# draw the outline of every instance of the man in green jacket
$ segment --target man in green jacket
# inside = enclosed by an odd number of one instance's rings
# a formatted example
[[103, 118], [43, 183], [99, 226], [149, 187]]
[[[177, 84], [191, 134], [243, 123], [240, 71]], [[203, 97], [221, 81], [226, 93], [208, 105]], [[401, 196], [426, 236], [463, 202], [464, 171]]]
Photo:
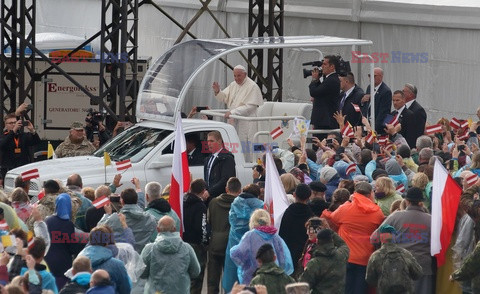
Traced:
[[349, 248], [342, 238], [330, 229], [322, 229], [317, 235], [317, 246], [313, 253], [313, 257], [308, 263], [304, 273], [300, 276], [300, 281], [308, 283], [313, 294], [324, 293], [332, 294], [336, 293], [341, 294], [345, 293], [346, 266], [349, 255]]
[[292, 283], [296, 283], [294, 279], [286, 274], [282, 268], [281, 268], [275, 263], [276, 257], [275, 253], [271, 244], [266, 243], [259, 248], [256, 255], [256, 259], [259, 267], [254, 274], [254, 278], [252, 280], [250, 284], [253, 285], [262, 285], [266, 286], [268, 293], [286, 293], [285, 286]]

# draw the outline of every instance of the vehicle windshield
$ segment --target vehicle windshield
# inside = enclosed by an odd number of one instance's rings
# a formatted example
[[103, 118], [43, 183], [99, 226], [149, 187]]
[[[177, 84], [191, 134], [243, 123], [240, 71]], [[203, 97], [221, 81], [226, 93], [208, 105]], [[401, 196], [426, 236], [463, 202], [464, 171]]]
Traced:
[[108, 152], [112, 161], [118, 161], [130, 159], [132, 163], [138, 162], [165, 138], [172, 132], [172, 130], [158, 129], [143, 127], [133, 127], [126, 130], [115, 137], [105, 145], [100, 148], [93, 155], [101, 158], [104, 154], [104, 150]]

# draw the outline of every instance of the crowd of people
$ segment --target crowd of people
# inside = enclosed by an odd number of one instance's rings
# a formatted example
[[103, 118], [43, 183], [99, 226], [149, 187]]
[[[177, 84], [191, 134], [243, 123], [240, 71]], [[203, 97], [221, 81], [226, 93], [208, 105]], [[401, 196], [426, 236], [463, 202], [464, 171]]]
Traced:
[[[383, 70], [375, 68], [375, 129], [370, 128], [370, 88], [365, 93], [356, 85], [352, 72], [340, 77], [335, 72], [335, 57], [326, 56], [321, 69], [329, 87], [339, 87], [330, 112], [319, 116], [315, 109], [327, 107], [318, 104], [330, 91], [315, 70], [310, 88], [314, 105], [312, 120], [315, 129], [333, 129], [324, 137], [314, 137], [310, 144], [303, 135], [299, 141], [287, 140], [289, 149], [273, 149], [273, 159], [289, 204], [278, 223], [273, 223], [273, 218], [264, 200], [267, 174], [271, 172], [265, 165], [267, 154], [253, 167], [251, 181], [243, 183], [236, 177], [234, 156], [224, 146], [221, 133], [212, 130], [207, 136], [208, 154], [203, 154], [204, 177], [191, 179], [189, 191], [183, 197], [182, 214], [178, 215], [169, 204], [170, 188], [152, 180], [142, 187], [137, 177], [123, 183], [121, 174], [117, 174], [110, 185], [84, 187], [81, 174], [73, 174], [66, 179], [52, 179], [45, 181], [40, 195], [29, 195], [30, 183], [19, 176], [11, 193], [0, 192], [0, 231], [2, 254], [0, 258], [0, 282], [3, 293], [202, 293], [206, 283], [207, 293], [368, 293], [375, 288], [378, 293], [434, 293], [440, 290], [449, 293], [480, 293], [479, 232], [480, 153], [479, 144], [480, 122], [441, 119], [439, 131], [428, 132], [425, 111], [416, 100], [417, 88], [410, 84], [392, 93], [383, 80]], [[439, 268], [430, 248], [433, 173], [435, 161], [441, 162], [462, 189], [455, 227], [445, 264]], [[218, 100], [234, 105], [225, 117], [243, 114], [232, 110], [236, 107], [253, 114], [260, 103], [254, 86], [247, 80], [245, 68], [235, 67], [235, 82], [222, 92], [216, 83], [212, 86]], [[73, 122], [67, 142], [57, 148], [58, 156], [74, 156], [93, 148], [84, 134], [83, 124]], [[0, 142], [3, 153], [5, 138], [20, 138], [20, 144], [33, 144], [36, 134], [30, 122], [25, 125], [30, 131], [21, 135], [16, 132], [22, 125], [14, 115], [5, 117], [6, 131]], [[251, 96], [244, 104], [233, 101], [236, 92]], [[189, 163], [194, 161], [194, 149], [189, 151]], [[8, 147], [15, 153], [15, 139]]]

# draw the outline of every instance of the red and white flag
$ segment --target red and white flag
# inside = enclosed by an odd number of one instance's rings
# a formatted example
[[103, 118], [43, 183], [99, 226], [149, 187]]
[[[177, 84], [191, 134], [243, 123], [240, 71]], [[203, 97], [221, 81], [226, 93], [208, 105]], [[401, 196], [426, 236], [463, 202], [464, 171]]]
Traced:
[[130, 159], [128, 159], [114, 163], [116, 164], [117, 171], [125, 170], [131, 167], [132, 167], [132, 165]]
[[374, 140], [375, 140], [376, 136], [373, 130], [370, 132], [369, 132], [365, 138], [365, 142], [370, 143], [368, 144], [373, 144]]
[[387, 141], [387, 142], [384, 147], [385, 149], [385, 150], [389, 151], [393, 151], [394, 149], [394, 145], [395, 147], [394, 143]]
[[96, 199], [92, 202], [93, 206], [97, 209], [99, 209], [103, 207], [108, 204], [110, 204], [110, 198], [104, 195]]
[[461, 127], [461, 125], [462, 121], [454, 117], [455, 118], [452, 118], [450, 122], [449, 121], [449, 125], [454, 129], [457, 129]]
[[458, 135], [458, 139], [461, 140], [468, 140], [469, 138], [469, 133], [467, 129], [466, 131], [461, 134]]
[[354, 130], [353, 129], [351, 125], [347, 122], [343, 128], [342, 127], [341, 133], [343, 137], [355, 138]]
[[440, 124], [434, 124], [436, 125], [427, 126], [425, 129], [425, 135], [431, 135], [437, 133], [442, 132], [442, 125]]
[[455, 224], [456, 216], [462, 190], [456, 182], [438, 160], [435, 161], [434, 170], [432, 192], [431, 236], [431, 255], [436, 256], [438, 268], [445, 263], [445, 256], [450, 243]]
[[355, 163], [351, 163], [347, 168], [346, 170], [346, 174], [347, 176], [356, 171], [356, 167], [357, 167]]
[[280, 126], [276, 128], [270, 132], [270, 134], [273, 140], [274, 140], [278, 137], [283, 134], [283, 131], [281, 127]]
[[479, 177], [475, 174], [471, 174], [473, 175], [467, 176], [466, 180], [468, 187], [469, 187], [477, 182], [478, 178]]
[[380, 136], [378, 139], [378, 144], [382, 145], [386, 145], [389, 141], [389, 136], [387, 135], [383, 136]]
[[26, 171], [22, 173], [21, 174], [22, 180], [25, 181], [37, 178], [39, 178], [39, 173], [38, 169], [34, 169]]
[[467, 128], [469, 127], [468, 120], [462, 120], [461, 123], [460, 127], [463, 129]]
[[171, 207], [178, 215], [181, 221], [181, 225], [180, 234], [182, 235], [184, 230], [183, 221], [183, 195], [189, 190], [190, 182], [190, 174], [186, 149], [186, 142], [183, 130], [181, 116], [178, 112], [176, 121], [175, 140], [173, 156], [172, 170], [170, 194], [169, 200]]
[[357, 112], [361, 112], [361, 111], [360, 107], [356, 104], [352, 103], [352, 105], [355, 111]]
[[397, 113], [397, 116], [396, 114], [388, 124], [390, 124], [394, 126], [397, 126], [399, 123], [399, 116]]
[[9, 227], [5, 219], [4, 219], [0, 221], [0, 230], [7, 231], [9, 231]]
[[396, 191], [401, 194], [403, 194], [405, 191], [405, 186], [403, 184], [399, 184], [396, 188]]
[[289, 206], [289, 202], [283, 185], [281, 181], [271, 153], [270, 149], [267, 149], [266, 156], [266, 171], [265, 187], [264, 200], [264, 209], [269, 212], [274, 226], [279, 229], [284, 212], [287, 208]]

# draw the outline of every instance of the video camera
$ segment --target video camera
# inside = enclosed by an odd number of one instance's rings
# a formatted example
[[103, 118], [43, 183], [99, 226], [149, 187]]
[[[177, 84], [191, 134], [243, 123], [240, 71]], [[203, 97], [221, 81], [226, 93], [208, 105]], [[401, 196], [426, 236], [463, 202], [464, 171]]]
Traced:
[[[349, 72], [351, 72], [350, 62], [348, 61], [343, 60], [343, 58], [339, 55], [337, 56], [336, 56], [338, 60], [338, 65], [335, 70], [340, 75], [345, 75]], [[319, 68], [320, 73], [320, 77], [322, 75], [322, 71], [321, 67], [323, 63], [323, 60], [319, 61], [314, 61], [303, 63], [302, 66], [310, 66]], [[306, 78], [312, 75], [312, 69], [303, 69], [303, 74], [304, 78]]]
[[93, 129], [97, 131], [98, 131], [99, 123], [103, 122], [104, 118], [104, 114], [91, 108], [87, 110], [87, 115], [85, 119], [86, 124], [87, 123], [90, 123]]

